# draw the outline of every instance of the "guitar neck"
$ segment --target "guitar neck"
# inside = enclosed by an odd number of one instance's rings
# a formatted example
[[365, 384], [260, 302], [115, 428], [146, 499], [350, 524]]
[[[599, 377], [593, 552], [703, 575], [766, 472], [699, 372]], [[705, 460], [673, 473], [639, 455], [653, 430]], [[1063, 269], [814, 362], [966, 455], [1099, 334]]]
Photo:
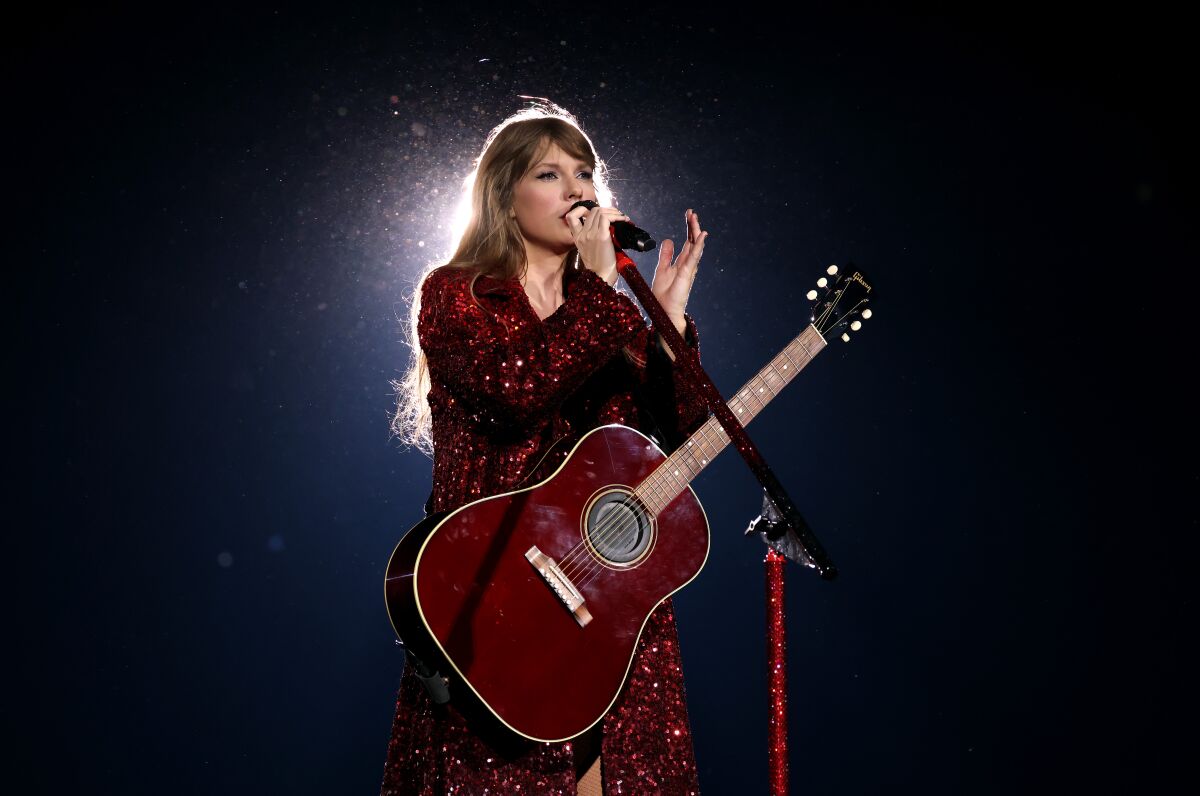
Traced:
[[[731, 441], [717, 419], [712, 416], [635, 489], [634, 493], [655, 516], [672, 501]], [[814, 326], [810, 325], [754, 376], [726, 404], [744, 427], [826, 346], [826, 341]]]

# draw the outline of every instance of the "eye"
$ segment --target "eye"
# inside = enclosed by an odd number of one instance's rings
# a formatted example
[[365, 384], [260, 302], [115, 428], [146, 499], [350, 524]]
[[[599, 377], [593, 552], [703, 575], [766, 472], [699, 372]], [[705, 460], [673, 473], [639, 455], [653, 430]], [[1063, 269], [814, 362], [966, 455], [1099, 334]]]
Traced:
[[[553, 179], [557, 179], [558, 175], [556, 171], [546, 171], [536, 175], [534, 179], [546, 181]], [[593, 172], [589, 170], [580, 171], [576, 176], [580, 179], [590, 181], [593, 179]]]

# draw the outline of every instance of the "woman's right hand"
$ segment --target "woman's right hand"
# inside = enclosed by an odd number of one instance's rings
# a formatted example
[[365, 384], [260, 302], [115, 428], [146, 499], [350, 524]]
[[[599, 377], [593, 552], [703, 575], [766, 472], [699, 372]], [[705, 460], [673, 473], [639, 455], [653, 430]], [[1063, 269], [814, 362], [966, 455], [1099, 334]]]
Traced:
[[582, 264], [590, 270], [596, 273], [610, 285], [615, 285], [617, 278], [615, 247], [612, 240], [610, 230], [612, 222], [631, 220], [622, 211], [611, 207], [599, 207], [595, 208], [577, 207], [566, 215]]

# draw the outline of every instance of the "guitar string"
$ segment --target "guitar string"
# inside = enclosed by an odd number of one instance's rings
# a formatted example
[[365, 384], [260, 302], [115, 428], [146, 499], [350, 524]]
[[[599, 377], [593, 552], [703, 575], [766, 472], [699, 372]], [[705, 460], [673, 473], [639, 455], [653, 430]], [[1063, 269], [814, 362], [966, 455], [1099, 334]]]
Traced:
[[[769, 401], [763, 401], [754, 390], [754, 379], [758, 379], [761, 385], [760, 392], [764, 389], [771, 390], [772, 398], [779, 393], [771, 387], [769, 382], [763, 374], [769, 371], [781, 381], [780, 391], [789, 381], [775, 370], [775, 365], [770, 363], [745, 384], [735, 396], [742, 407], [750, 409], [753, 414], [746, 420], [747, 424], [763, 409]], [[573, 572], [567, 576], [573, 581], [579, 578], [582, 572], [587, 579], [576, 584], [576, 588], [581, 590], [592, 583], [602, 570], [607, 568], [602, 561], [591, 555], [587, 555], [582, 562], [575, 561], [565, 564], [585, 545], [579, 544], [564, 557], [564, 575], [570, 570], [571, 565], [579, 564]], [[626, 546], [631, 540], [630, 533], [635, 537], [639, 526], [639, 511], [630, 522], [628, 517], [623, 517], [621, 521], [615, 521], [598, 533], [594, 531], [590, 537], [595, 547], [603, 541], [610, 541], [614, 535], [619, 535], [619, 545]], [[804, 353], [796, 358], [804, 360], [806, 366], [814, 356], [798, 336], [786, 346], [781, 353], [794, 366], [796, 361], [789, 352], [795, 345]], [[729, 438], [718, 427], [715, 431], [719, 438], [720, 447], [716, 449], [716, 454], [730, 443]], [[671, 503], [684, 490], [681, 489], [663, 502], [659, 512]], [[749, 401], [751, 397], [759, 404], [757, 409], [750, 405]], [[798, 373], [802, 368], [793, 367], [792, 378]], [[692, 457], [689, 448], [684, 448], [681, 452]], [[702, 427], [698, 435], [707, 434]], [[664, 498], [670, 491], [663, 491]], [[709, 456], [708, 460], [715, 458], [714, 454]], [[650, 483], [653, 477], [642, 484]], [[690, 479], [685, 479], [685, 488]], [[692, 459], [694, 465], [695, 460], [693, 455]], [[593, 566], [588, 566], [589, 561]], [[685, 463], [684, 468], [688, 469]]]
[[[573, 580], [587, 567], [588, 562], [596, 562], [596, 558], [587, 548], [587, 540], [591, 541], [593, 548], [611, 542], [614, 536], [619, 536], [623, 543], [629, 533], [628, 516], [610, 513], [589, 535], [585, 528], [585, 539], [575, 546], [564, 555], [560, 563], [560, 567], [565, 575]], [[628, 493], [637, 498], [637, 489], [652, 480], [652, 475]], [[638, 526], [637, 517], [641, 512], [634, 508], [634, 526]], [[648, 502], [639, 498], [642, 503]]]
[[[627, 515], [612, 515], [594, 529], [587, 537], [595, 547], [618, 540], [622, 546], [627, 543], [631, 530], [636, 534], [636, 529], [640, 524], [637, 519], [643, 512], [635, 508], [632, 527]], [[603, 570], [604, 564], [588, 551], [586, 542], [582, 541], [563, 556], [561, 567], [566, 575], [572, 579], [577, 577], [588, 568], [589, 562]], [[653, 495], [641, 496], [637, 495], [637, 490], [646, 485], [653, 489], [659, 480], [652, 474], [630, 492], [642, 504], [648, 504]], [[659, 510], [669, 504], [671, 500], [667, 500]], [[671, 460], [669, 456], [659, 467]], [[592, 570], [586, 574], [595, 574]], [[659, 468], [655, 468], [655, 472], [659, 472]]]
[[[614, 542], [620, 546], [625, 546], [634, 538], [640, 525], [639, 518], [644, 512], [635, 508], [632, 523], [627, 515], [617, 516], [613, 515], [588, 535], [593, 547]], [[605, 568], [604, 562], [593, 555], [582, 541], [563, 557], [561, 566], [566, 576], [572, 579], [596, 575]], [[662, 507], [652, 513], [656, 515], [668, 506], [685, 489], [691, 478], [684, 479], [684, 486], [668, 498], [670, 485], [658, 486], [664, 479], [653, 474], [631, 492], [641, 503], [649, 503], [647, 499], [637, 495], [637, 490], [648, 484], [652, 490], [657, 486], [661, 493]], [[754, 394], [750, 381], [736, 395], [744, 404], [746, 400], [740, 397], [743, 393]], [[728, 444], [728, 437], [719, 446], [713, 445], [717, 454]], [[653, 472], [658, 472], [663, 465], [670, 461], [669, 457]], [[686, 447], [677, 453], [691, 455]], [[680, 462], [685, 470], [691, 469], [680, 458]], [[715, 457], [715, 453], [707, 457], [706, 463]], [[702, 428], [697, 435], [706, 433]], [[594, 581], [593, 576], [588, 582]]]
[[[645, 512], [634, 507], [632, 521], [628, 515], [612, 515], [588, 535], [593, 547], [611, 543], [624, 547], [635, 537], [640, 524], [639, 519]], [[566, 554], [561, 565], [564, 575], [573, 581], [581, 576], [589, 579], [583, 585], [576, 584], [576, 589], [592, 582], [601, 571], [607, 568], [603, 561], [592, 555], [585, 542], [581, 542]], [[651, 475], [629, 493], [644, 505], [651, 502], [637, 494], [638, 489], [648, 484], [653, 490], [657, 485], [662, 493], [662, 506], [652, 513], [656, 515], [668, 506], [684, 489], [667, 498], [669, 487], [658, 486], [663, 479], [657, 479]], [[659, 467], [671, 460], [669, 456]], [[727, 440], [717, 451], [727, 445]]]
[[[701, 440], [713, 446], [714, 452], [706, 457], [704, 464], [697, 465], [694, 455], [686, 447], [677, 452], [681, 454], [680, 463], [685, 471], [696, 468], [696, 473], [685, 479], [683, 487], [671, 495], [670, 477], [656, 479], [653, 474], [638, 486], [651, 484], [651, 488], [666, 480], [665, 488], [660, 486], [662, 506], [652, 513], [656, 515], [670, 505], [686, 488], [691, 479], [729, 443], [729, 439], [719, 428], [713, 430], [719, 437], [717, 445], [706, 439]], [[578, 590], [593, 582], [596, 576], [607, 567], [582, 542], [564, 556], [562, 567], [565, 575], [573, 581], [581, 576], [588, 579], [575, 585]], [[641, 525], [640, 518], [644, 512], [634, 509], [632, 520], [626, 515], [612, 520], [607, 527], [599, 526], [589, 536], [593, 547], [598, 547], [605, 543], [614, 543], [624, 548], [635, 538]], [[774, 366], [769, 363], [762, 370], [749, 380], [735, 396], [742, 408], [751, 410], [751, 415], [746, 424], [764, 409], [768, 401], [763, 401], [755, 391], [754, 379], [758, 379], [763, 386], [759, 388], [760, 393], [763, 389], [771, 390], [772, 398], [778, 393], [770, 385], [763, 373], [769, 370], [774, 373]], [[798, 336], [781, 353], [794, 364], [794, 360], [785, 353], [800, 341]], [[682, 458], [683, 454], [692, 458], [691, 468]], [[757, 409], [750, 405], [750, 397], [759, 405]], [[775, 372], [784, 386], [788, 382]], [[707, 434], [702, 427], [698, 435]], [[638, 498], [635, 487], [632, 495]]]
[[[592, 583], [599, 574], [607, 568], [602, 560], [591, 554], [585, 542], [581, 541], [563, 557], [561, 567], [564, 575], [573, 582], [581, 575], [587, 579], [576, 584], [576, 589], [581, 589]], [[631, 522], [627, 515], [606, 520], [607, 528], [602, 522], [588, 537], [594, 547], [614, 541], [621, 546], [627, 545], [637, 534], [637, 529], [641, 526], [639, 519], [643, 512], [636, 510]], [[735, 396], [744, 407], [751, 410], [752, 414], [745, 422], [749, 423], [767, 404], [755, 392], [753, 382], [756, 377], [764, 387], [772, 392], [772, 398], [778, 394], [762, 374], [769, 370], [782, 381], [781, 390], [790, 380], [775, 372], [773, 365], [769, 363], [745, 384]], [[796, 361], [788, 352], [793, 346], [798, 345], [805, 356], [798, 357], [805, 360], [806, 366], [813, 356], [797, 335], [781, 352], [794, 367]], [[714, 430], [723, 440], [716, 450], [717, 454], [730, 443], [729, 439], [719, 428]], [[664, 502], [655, 515], [667, 507], [684, 490], [681, 489]], [[749, 405], [748, 400], [752, 396], [759, 405], [756, 409]], [[800, 368], [793, 367], [792, 378], [804, 366]], [[684, 448], [681, 452], [691, 456], [690, 450]], [[653, 475], [642, 483], [651, 483]], [[708, 456], [707, 461], [711, 461], [715, 454]], [[684, 489], [690, 481], [689, 477], [685, 482]], [[635, 487], [632, 494], [637, 498]], [[670, 492], [663, 490], [664, 497]], [[575, 565], [574, 571], [570, 570]]]
[[[573, 582], [580, 578], [581, 572], [587, 580], [575, 585], [578, 590], [593, 582], [598, 574], [606, 568], [602, 558], [591, 554], [585, 541], [581, 540], [563, 558], [560, 566], [565, 576]], [[641, 526], [640, 517], [645, 513], [635, 508], [632, 520], [626, 515], [607, 520], [607, 528], [603, 523], [590, 533], [583, 531], [594, 547], [613, 541], [615, 536], [621, 547], [627, 545], [632, 536], [636, 539], [637, 529]], [[749, 422], [767, 405], [754, 392], [753, 381], [756, 377], [768, 390], [772, 388], [762, 373], [771, 370], [774, 374], [774, 365], [769, 364], [753, 376], [735, 396], [744, 407], [750, 409], [752, 413], [745, 423]], [[803, 353], [804, 365], [799, 368], [793, 368], [792, 378], [811, 361], [813, 355], [801, 341], [802, 333], [788, 344], [781, 352], [794, 366], [795, 361], [787, 351], [798, 344]], [[838, 292], [834, 301], [827, 305], [821, 316], [821, 322], [825, 322], [844, 296], [844, 290]], [[656, 515], [668, 506], [684, 490], [680, 489], [662, 504]], [[724, 438], [717, 453], [730, 443], [728, 436], [717, 430], [718, 435]], [[757, 410], [750, 406], [748, 400], [752, 396], [759, 405]], [[861, 300], [851, 311], [840, 319], [844, 321], [861, 304]], [[782, 379], [782, 387], [786, 385], [790, 380], [775, 373], [776, 377]], [[654, 478], [653, 473], [643, 484], [650, 482]], [[685, 489], [691, 479], [687, 478], [684, 484]], [[772, 389], [772, 398], [779, 393]], [[687, 449], [683, 449], [683, 453], [691, 454]], [[631, 493], [637, 497], [635, 488]], [[664, 489], [663, 496], [669, 493]]]
[[[814, 356], [802, 340], [803, 333], [789, 342], [775, 359], [747, 381], [735, 396], [739, 403], [753, 412], [747, 422], [763, 410], [769, 401], [763, 401], [755, 391], [754, 379], [758, 379], [761, 386], [759, 392], [766, 388], [774, 398]], [[592, 555], [582, 541], [562, 558], [564, 574], [573, 579], [586, 569], [589, 561], [599, 568], [592, 569], [586, 574], [593, 575], [605, 568], [603, 561]], [[599, 526], [589, 536], [593, 546], [612, 541], [615, 535], [622, 546], [628, 543], [631, 531], [635, 534], [638, 524], [636, 515], [632, 527], [626, 517], [620, 520], [614, 518], [607, 527]], [[719, 437], [715, 444], [707, 438], [708, 433], [703, 426], [695, 435], [700, 438], [702, 450], [704, 444], [712, 445], [714, 452], [708, 455], [696, 469], [696, 473], [685, 479], [684, 489], [693, 477], [731, 442], [719, 426], [711, 431]], [[781, 356], [787, 359], [793, 371], [788, 377], [776, 371], [776, 363]], [[779, 391], [773, 388], [764, 373], [773, 374], [780, 383]], [[664, 509], [682, 492], [682, 488], [664, 501], [657, 513]], [[696, 467], [695, 456], [687, 446], [677, 451], [692, 458], [692, 467]], [[655, 485], [653, 474], [633, 491], [647, 484]], [[759, 404], [757, 410], [749, 404], [750, 397]], [[804, 360], [804, 365], [796, 367], [797, 360]], [[669, 493], [660, 487], [664, 498]], [[691, 469], [684, 463], [684, 470]]]
[[[581, 591], [596, 580], [599, 575], [607, 568], [603, 563], [592, 558], [593, 566], [589, 567], [585, 564], [582, 570], [584, 579], [576, 587]], [[746, 421], [747, 424], [766, 405], [760, 401], [760, 408], [756, 411], [748, 404], [748, 397], [754, 395], [751, 379], [735, 396], [742, 408], [751, 410], [752, 414]], [[668, 477], [665, 484], [660, 487], [662, 494], [662, 505], [656, 515], [667, 508], [686, 488], [687, 480], [682, 488], [671, 494], [670, 477]], [[619, 528], [620, 538], [618, 543], [623, 547], [630, 541], [629, 534], [632, 530], [634, 537], [640, 524], [636, 515], [631, 525], [627, 519]], [[728, 436], [718, 427], [711, 432], [717, 436], [719, 445], [714, 445], [715, 452], [707, 458], [709, 462], [730, 443]], [[647, 479], [643, 484], [651, 480]]]

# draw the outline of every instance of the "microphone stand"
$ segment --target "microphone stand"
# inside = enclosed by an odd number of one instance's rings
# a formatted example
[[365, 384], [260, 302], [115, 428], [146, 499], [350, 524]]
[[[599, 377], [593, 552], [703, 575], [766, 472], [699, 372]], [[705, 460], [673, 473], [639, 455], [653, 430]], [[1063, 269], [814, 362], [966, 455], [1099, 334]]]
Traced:
[[[699, 363], [697, 355], [686, 344], [630, 258], [619, 246], [615, 229], [611, 231], [616, 251], [618, 270], [650, 316], [655, 328], [675, 355], [675, 363], [691, 378], [722, 427], [758, 479], [764, 490], [762, 513], [747, 527], [746, 535], [757, 532], [769, 548], [764, 561], [767, 617], [767, 650], [769, 694], [768, 753], [769, 793], [773, 796], [787, 796], [788, 786], [785, 588], [784, 560], [789, 559], [813, 568], [826, 580], [836, 577], [836, 568], [766, 462]], [[654, 248], [654, 241], [647, 236], [645, 242], [639, 242], [639, 250]]]
[[[618, 270], [649, 315], [656, 331], [661, 335], [675, 356], [675, 362], [694, 383], [721, 426], [764, 488], [764, 515], [752, 522], [746, 534], [758, 530], [766, 543], [783, 556], [816, 570], [823, 579], [830, 580], [836, 577], [837, 569], [792, 501], [711, 380], [701, 366], [695, 353], [688, 347], [641, 275], [632, 259], [618, 245], [616, 252]], [[763, 522], [768, 504], [778, 518], [772, 522]]]

